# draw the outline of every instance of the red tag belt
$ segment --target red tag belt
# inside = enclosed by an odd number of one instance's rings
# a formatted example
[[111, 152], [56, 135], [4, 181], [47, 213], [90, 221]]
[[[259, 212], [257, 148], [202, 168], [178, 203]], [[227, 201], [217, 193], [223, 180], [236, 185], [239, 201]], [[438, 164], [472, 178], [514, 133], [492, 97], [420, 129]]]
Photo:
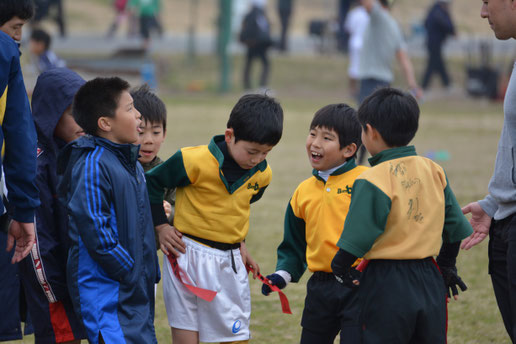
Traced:
[[356, 268], [357, 271], [363, 272], [367, 266], [369, 262], [370, 261], [366, 259], [362, 259], [361, 261]]
[[[277, 291], [279, 296], [283, 313], [288, 314], [292, 314], [289, 304], [289, 302], [286, 296], [276, 285], [272, 285], [264, 276], [259, 273], [256, 273], [256, 275], [261, 282], [266, 285], [270, 287], [272, 291]], [[250, 265], [246, 265], [246, 269], [249, 271], [254, 272], [254, 270]]]
[[[193, 286], [189, 278], [183, 270], [178, 265], [176, 257], [171, 254], [167, 256], [167, 257], [171, 265], [174, 274], [179, 281], [191, 292], [198, 297], [206, 301], [211, 302], [214, 298], [216, 296], [217, 292], [199, 287]], [[272, 291], [277, 291], [279, 296], [282, 308], [283, 313], [292, 314], [287, 297], [277, 286], [271, 284], [264, 276], [257, 272], [257, 276], [261, 282], [269, 286]], [[254, 270], [251, 266], [247, 265], [246, 268], [249, 271], [254, 272]]]
[[[206, 301], [211, 302], [215, 296], [216, 296], [217, 292], [211, 290], [205, 289], [199, 287], [193, 286], [189, 278], [183, 270], [178, 265], [176, 257], [171, 254], [170, 253], [167, 257], [172, 267], [174, 274], [179, 281], [191, 292], [198, 297]], [[184, 281], [183, 279], [184, 276]]]

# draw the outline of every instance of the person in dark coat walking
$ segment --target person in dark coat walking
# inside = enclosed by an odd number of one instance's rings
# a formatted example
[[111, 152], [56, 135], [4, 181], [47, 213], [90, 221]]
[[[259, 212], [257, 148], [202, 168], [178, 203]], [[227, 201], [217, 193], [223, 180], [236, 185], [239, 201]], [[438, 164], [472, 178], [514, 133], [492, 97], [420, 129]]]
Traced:
[[244, 64], [243, 83], [244, 89], [251, 90], [251, 82], [250, 78], [252, 62], [257, 58], [262, 61], [262, 70], [259, 83], [260, 88], [264, 88], [267, 86], [270, 67], [269, 66], [268, 51], [273, 43], [270, 34], [270, 22], [266, 15], [265, 10], [266, 0], [253, 0], [251, 9], [246, 15], [243, 21], [239, 39], [247, 48], [245, 66]]
[[278, 44], [279, 50], [284, 52], [288, 50], [288, 31], [290, 23], [291, 16], [292, 14], [293, 0], [278, 0], [278, 12], [280, 20], [281, 28], [279, 46]]
[[431, 78], [434, 73], [438, 73], [440, 75], [443, 85], [447, 88], [450, 84], [450, 80], [442, 54], [442, 48], [444, 43], [448, 36], [455, 35], [455, 29], [450, 15], [449, 8], [451, 0], [437, 0], [432, 6], [429, 11], [424, 24], [427, 32], [427, 45], [428, 55], [427, 66], [423, 77], [423, 81], [422, 85], [424, 89], [428, 88]]

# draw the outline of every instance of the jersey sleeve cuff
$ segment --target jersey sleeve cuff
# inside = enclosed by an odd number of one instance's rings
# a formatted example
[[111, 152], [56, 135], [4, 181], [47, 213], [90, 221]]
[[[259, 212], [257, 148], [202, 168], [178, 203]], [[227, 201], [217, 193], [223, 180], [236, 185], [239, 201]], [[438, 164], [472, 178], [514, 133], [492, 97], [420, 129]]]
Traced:
[[169, 223], [165, 212], [162, 203], [152, 203], [150, 204], [152, 217], [154, 226], [158, 226], [165, 223]]
[[290, 273], [284, 270], [279, 270], [275, 272], [275, 273], [279, 275], [285, 280], [286, 284], [290, 283], [292, 279]]

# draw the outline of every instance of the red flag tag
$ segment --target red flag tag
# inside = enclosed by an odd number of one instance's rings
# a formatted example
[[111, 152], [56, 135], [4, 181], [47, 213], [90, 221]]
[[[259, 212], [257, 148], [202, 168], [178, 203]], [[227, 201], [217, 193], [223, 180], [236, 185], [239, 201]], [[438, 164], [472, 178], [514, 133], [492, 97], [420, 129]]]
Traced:
[[191, 292], [198, 297], [206, 301], [211, 302], [214, 298], [216, 296], [217, 292], [211, 290], [205, 289], [199, 287], [193, 286], [189, 278], [183, 270], [178, 265], [176, 257], [171, 254], [167, 256], [167, 257], [172, 267], [174, 274], [183, 285]]
[[356, 268], [357, 271], [363, 272], [367, 266], [369, 262], [370, 261], [366, 259], [362, 259], [358, 266]]
[[[281, 302], [282, 312], [286, 314], [292, 314], [289, 304], [289, 302], [286, 296], [276, 285], [272, 285], [264, 276], [259, 273], [256, 274], [256, 275], [260, 281], [264, 284], [268, 285], [271, 289], [273, 291], [279, 292], [278, 293]], [[246, 265], [246, 269], [249, 271], [254, 272], [254, 268], [249, 265]]]

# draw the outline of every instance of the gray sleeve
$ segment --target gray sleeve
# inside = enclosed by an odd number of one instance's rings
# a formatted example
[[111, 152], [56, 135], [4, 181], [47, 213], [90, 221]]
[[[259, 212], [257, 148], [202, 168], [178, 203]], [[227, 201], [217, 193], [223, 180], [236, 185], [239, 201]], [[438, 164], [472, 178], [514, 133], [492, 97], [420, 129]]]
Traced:
[[397, 51], [401, 50], [403, 51], [407, 51], [407, 46], [404, 37], [404, 35], [399, 25], [397, 25]]
[[516, 62], [511, 74], [509, 85], [506, 92], [505, 96], [504, 111], [504, 125], [506, 128], [512, 147], [516, 147], [516, 112], [515, 108], [516, 102]]
[[478, 202], [481, 207], [490, 217], [494, 217], [494, 215], [498, 209], [498, 205], [491, 195], [488, 194], [483, 200], [478, 201]]

